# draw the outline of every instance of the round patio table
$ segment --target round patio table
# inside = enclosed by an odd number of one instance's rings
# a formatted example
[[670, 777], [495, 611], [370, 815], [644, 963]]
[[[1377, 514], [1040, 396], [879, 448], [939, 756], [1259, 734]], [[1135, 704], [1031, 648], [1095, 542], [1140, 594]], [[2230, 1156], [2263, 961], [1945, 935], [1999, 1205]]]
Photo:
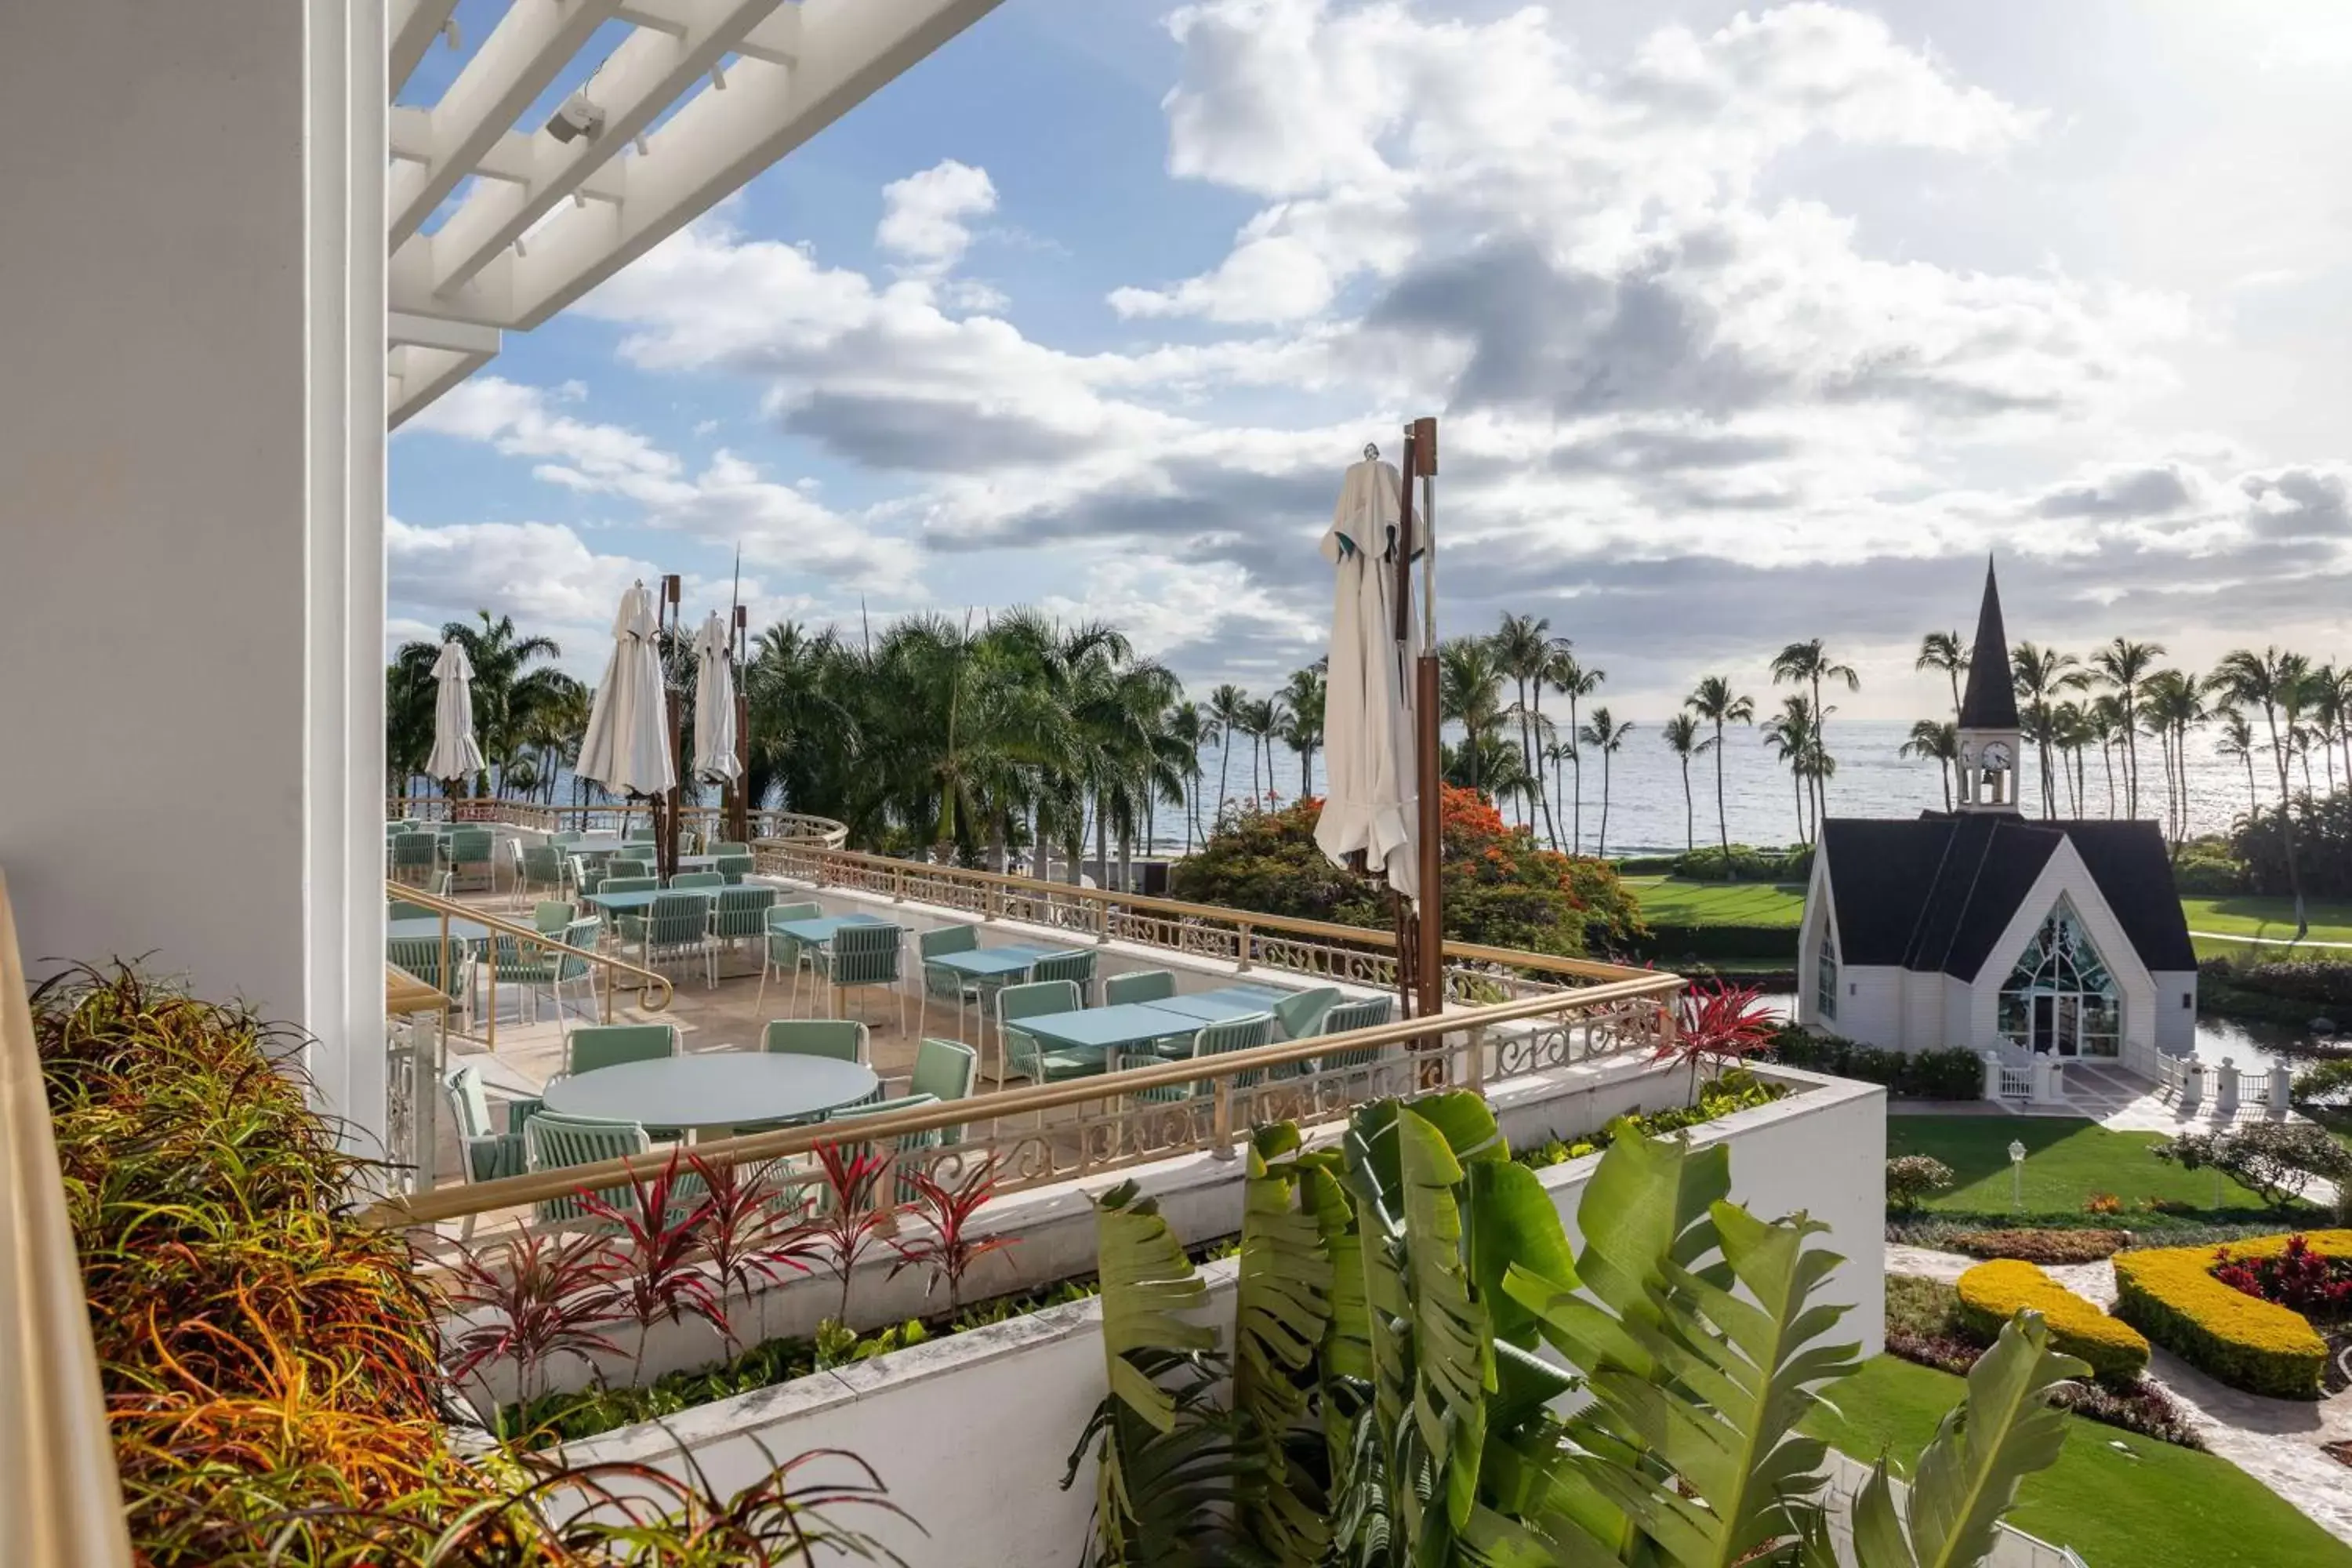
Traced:
[[546, 1109], [558, 1114], [701, 1131], [730, 1129], [737, 1125], [806, 1118], [866, 1099], [880, 1086], [878, 1077], [866, 1066], [833, 1058], [745, 1051], [721, 1051], [620, 1064], [549, 1081], [541, 1096]]

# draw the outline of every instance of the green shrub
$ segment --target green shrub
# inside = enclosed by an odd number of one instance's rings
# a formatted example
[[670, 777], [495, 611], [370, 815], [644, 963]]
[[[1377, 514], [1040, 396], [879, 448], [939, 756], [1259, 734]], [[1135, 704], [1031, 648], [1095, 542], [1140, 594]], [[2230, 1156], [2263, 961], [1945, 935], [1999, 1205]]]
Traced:
[[1794, 846], [1784, 848], [1760, 848], [1743, 844], [1733, 844], [1728, 850], [1729, 876], [1726, 875], [1727, 856], [1721, 846], [1704, 847], [1670, 858], [1665, 867], [1673, 875], [1700, 880], [1791, 883], [1809, 879], [1814, 853], [1810, 847]]
[[1989, 1341], [2022, 1308], [2039, 1311], [2050, 1327], [2053, 1348], [2085, 1361], [2100, 1382], [2116, 1388], [2136, 1383], [2147, 1366], [2149, 1352], [2147, 1338], [2128, 1323], [2109, 1316], [2093, 1303], [2062, 1286], [2032, 1263], [2003, 1258], [1978, 1265], [1963, 1273], [1956, 1285], [1960, 1318], [1971, 1332]]
[[[2327, 1358], [2327, 1343], [2301, 1314], [2236, 1290], [2214, 1278], [2215, 1252], [2202, 1246], [2119, 1253], [2116, 1260], [2116, 1314], [2153, 1341], [2231, 1386], [2274, 1398], [2317, 1397]], [[2329, 1256], [2352, 1256], [2352, 1231], [2304, 1233], [2310, 1247]], [[2288, 1237], [2280, 1235], [2231, 1247], [2242, 1258], [2284, 1250]]]
[[2292, 1099], [2298, 1103], [2340, 1102], [2352, 1094], [2352, 1056], [2322, 1060], [2295, 1073], [2293, 1081]]
[[2175, 866], [2175, 884], [2180, 893], [2193, 895], [2222, 895], [2242, 893], [2250, 889], [2246, 867], [2224, 855], [2193, 853], [2183, 857]]
[[1956, 1181], [1953, 1171], [1942, 1162], [1930, 1156], [1914, 1154], [1889, 1159], [1885, 1165], [1885, 1206], [1901, 1214], [1914, 1214], [1928, 1195], [1948, 1190]]
[[2042, 1265], [2073, 1265], [2102, 1260], [2130, 1245], [2132, 1238], [2127, 1231], [2110, 1229], [2012, 1228], [1958, 1232], [1946, 1238], [1947, 1247], [1976, 1258], [2015, 1259]]
[[2179, 1163], [2186, 1171], [2213, 1167], [2256, 1193], [2272, 1209], [2287, 1209], [2298, 1200], [2315, 1178], [2352, 1184], [2352, 1152], [2319, 1127], [2306, 1121], [2289, 1123], [2254, 1122], [2215, 1131], [2185, 1134], [2155, 1146], [2152, 1152], [2160, 1159]]
[[1798, 956], [1799, 928], [1792, 925], [1694, 924], [1651, 922], [1647, 938], [1632, 943], [1634, 952], [1663, 960], [1769, 960], [1794, 965]]
[[1780, 1028], [1761, 1059], [1811, 1071], [1881, 1084], [1898, 1098], [1970, 1101], [1981, 1098], [1984, 1068], [1975, 1052], [1961, 1048], [1907, 1053], [1864, 1046], [1790, 1024]]

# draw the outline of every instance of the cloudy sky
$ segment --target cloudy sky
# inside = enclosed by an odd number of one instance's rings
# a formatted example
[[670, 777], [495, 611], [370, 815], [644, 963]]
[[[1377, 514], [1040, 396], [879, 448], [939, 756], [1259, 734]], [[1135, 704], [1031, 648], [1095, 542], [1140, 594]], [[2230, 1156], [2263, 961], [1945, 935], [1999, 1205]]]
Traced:
[[634, 576], [685, 573], [693, 612], [723, 603], [737, 547], [756, 624], [1031, 604], [1115, 619], [1188, 679], [1268, 685], [1319, 650], [1329, 579], [1315, 548], [1348, 461], [1415, 413], [1444, 417], [1440, 601], [1447, 632], [1487, 629], [1505, 608], [1549, 616], [1633, 712], [1656, 711], [1717, 668], [1759, 687], [1772, 648], [1819, 635], [1864, 670], [1848, 714], [1906, 718], [1948, 700], [1908, 669], [1918, 632], [1969, 621], [1985, 552], [1999, 552], [2012, 635], [2077, 648], [2127, 632], [2197, 663], [2245, 641], [2345, 654], [2352, 204], [2334, 151], [2352, 143], [2352, 5], [1979, 0], [1757, 8], [1608, 0], [1526, 5], [1338, 0], [1006, 0], [992, 15], [779, 166], [412, 422], [392, 442], [391, 611], [395, 639], [484, 605], [562, 637], [570, 665], [592, 675], [617, 593]]

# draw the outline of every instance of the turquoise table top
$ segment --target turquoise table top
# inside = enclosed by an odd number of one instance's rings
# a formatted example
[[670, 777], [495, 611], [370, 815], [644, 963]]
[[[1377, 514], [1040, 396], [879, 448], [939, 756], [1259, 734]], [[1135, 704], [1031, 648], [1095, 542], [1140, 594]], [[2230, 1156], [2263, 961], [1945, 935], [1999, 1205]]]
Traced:
[[560, 1114], [692, 1129], [730, 1129], [744, 1123], [793, 1120], [821, 1113], [869, 1097], [878, 1086], [878, 1077], [866, 1065], [828, 1058], [744, 1051], [716, 1051], [620, 1064], [549, 1081], [541, 1095], [548, 1109]]
[[[385, 931], [388, 939], [439, 938], [443, 921], [436, 916], [405, 918], [388, 921]], [[447, 923], [452, 942], [485, 942], [490, 936], [490, 928], [480, 922], [453, 916]]]
[[937, 965], [976, 979], [993, 980], [1029, 971], [1037, 962], [1066, 950], [1009, 945], [944, 953], [924, 960], [925, 964]]
[[615, 912], [640, 912], [649, 909], [656, 899], [673, 892], [679, 896], [698, 897], [707, 901], [714, 898], [720, 889], [709, 888], [689, 888], [666, 890], [649, 889], [614, 893], [595, 892], [585, 896], [584, 901]]
[[771, 926], [770, 931], [814, 945], [822, 945], [829, 941], [845, 926], [862, 924], [889, 924], [871, 915], [858, 914], [844, 917], [830, 917], [779, 922]]
[[1178, 995], [1152, 1002], [1147, 1005], [1207, 1022], [1219, 1022], [1257, 1012], [1270, 1012], [1291, 993], [1283, 990], [1243, 985], [1227, 987], [1209, 992]]

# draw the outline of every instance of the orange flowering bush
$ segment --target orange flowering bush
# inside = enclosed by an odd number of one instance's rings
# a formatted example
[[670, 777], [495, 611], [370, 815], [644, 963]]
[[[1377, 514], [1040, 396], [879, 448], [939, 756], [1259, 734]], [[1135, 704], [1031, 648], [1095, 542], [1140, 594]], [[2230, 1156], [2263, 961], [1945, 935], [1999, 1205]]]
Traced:
[[[1506, 825], [1494, 806], [1475, 791], [1447, 786], [1441, 803], [1441, 855], [1445, 935], [1453, 940], [1563, 955], [1580, 955], [1595, 945], [1613, 947], [1643, 931], [1636, 905], [1610, 864], [1542, 849], [1528, 831]], [[1313, 840], [1322, 802], [1309, 797], [1278, 811], [1239, 811], [1223, 819], [1201, 850], [1176, 865], [1171, 889], [1177, 899], [1382, 930], [1391, 922], [1382, 886], [1329, 863]]]

